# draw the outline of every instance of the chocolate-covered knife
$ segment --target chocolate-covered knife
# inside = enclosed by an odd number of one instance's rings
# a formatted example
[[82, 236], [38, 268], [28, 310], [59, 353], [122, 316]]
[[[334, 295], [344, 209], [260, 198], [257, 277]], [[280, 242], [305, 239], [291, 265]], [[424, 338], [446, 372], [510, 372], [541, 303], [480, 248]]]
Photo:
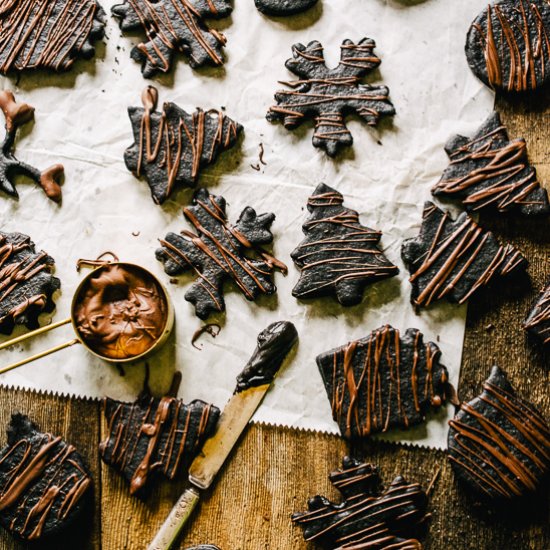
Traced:
[[189, 470], [189, 481], [192, 486], [184, 491], [147, 550], [169, 550], [200, 499], [200, 491], [209, 488], [213, 480], [266, 394], [283, 361], [299, 337], [293, 323], [281, 321], [270, 325], [258, 335], [256, 349], [243, 370], [237, 378], [237, 384], [233, 395], [225, 407], [219, 419], [215, 433], [203, 446], [202, 450], [192, 463]]

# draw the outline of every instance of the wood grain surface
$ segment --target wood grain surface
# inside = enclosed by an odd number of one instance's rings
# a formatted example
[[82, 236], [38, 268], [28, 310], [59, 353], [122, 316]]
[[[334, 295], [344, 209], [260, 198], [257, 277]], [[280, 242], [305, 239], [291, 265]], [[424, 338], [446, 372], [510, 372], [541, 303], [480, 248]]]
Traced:
[[[444, 453], [372, 441], [351, 449], [338, 437], [260, 425], [251, 425], [216, 481], [212, 490], [204, 494], [198, 509], [186, 530], [180, 548], [201, 543], [217, 544], [224, 550], [287, 550], [314, 549], [302, 540], [300, 529], [293, 527], [289, 518], [293, 511], [305, 510], [307, 498], [319, 493], [338, 501], [339, 496], [328, 481], [328, 473], [339, 466], [343, 455], [350, 452], [379, 465], [385, 484], [397, 473], [427, 486], [437, 470], [442, 469], [430, 501], [432, 519], [424, 547], [431, 549], [451, 548], [485, 550], [541, 550], [550, 548], [550, 516], [548, 491], [541, 492], [520, 507], [494, 513], [472, 501], [457, 487]], [[461, 399], [468, 399], [477, 394], [492, 365], [496, 363], [506, 370], [513, 385], [550, 419], [550, 360], [537, 343], [528, 340], [520, 325], [544, 282], [550, 278], [550, 229], [548, 220], [533, 221], [483, 218], [482, 223], [520, 248], [530, 262], [530, 285], [501, 285], [478, 295], [470, 302], [459, 391]], [[60, 540], [37, 546], [46, 549], [140, 550], [146, 547], [186, 484], [184, 477], [173, 483], [164, 482], [144, 502], [129, 496], [126, 484], [121, 477], [100, 462], [97, 449], [105, 432], [99, 401], [78, 400], [0, 388], [0, 426], [5, 426], [14, 410], [28, 413], [44, 430], [62, 435], [79, 449], [88, 461], [95, 480], [95, 509], [89, 524], [78, 526]], [[550, 188], [550, 90], [527, 100], [497, 100], [497, 106], [514, 137], [524, 136], [528, 143], [530, 157], [546, 187]], [[0, 535], [0, 550], [19, 550], [26, 548], [3, 531]], [[0, 444], [5, 445], [5, 434], [1, 431]]]

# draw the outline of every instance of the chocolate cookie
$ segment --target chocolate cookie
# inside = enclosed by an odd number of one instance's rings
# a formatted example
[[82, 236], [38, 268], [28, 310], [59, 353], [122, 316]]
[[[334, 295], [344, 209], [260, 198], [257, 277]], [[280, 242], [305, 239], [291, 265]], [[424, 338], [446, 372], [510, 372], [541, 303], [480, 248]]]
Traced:
[[96, 0], [5, 0], [0, 8], [0, 72], [5, 75], [11, 70], [19, 71], [42, 68], [58, 71], [65, 71], [70, 69], [76, 58], [90, 58], [95, 54], [93, 43], [104, 36], [105, 13]]
[[227, 222], [225, 198], [212, 195], [205, 189], [199, 189], [195, 194], [191, 206], [183, 209], [184, 216], [195, 229], [196, 233], [184, 230], [180, 234], [168, 233], [165, 239], [160, 239], [161, 247], [156, 252], [157, 259], [164, 263], [165, 272], [172, 277], [192, 268], [199, 278], [185, 294], [185, 299], [194, 305], [196, 314], [200, 319], [206, 319], [211, 313], [224, 311], [223, 284], [225, 279], [231, 279], [248, 300], [254, 300], [260, 294], [272, 294], [277, 290], [272, 279], [273, 270], [278, 269], [285, 273], [287, 267], [260, 247], [270, 243], [273, 239], [270, 228], [276, 216], [271, 213], [257, 214], [253, 208], [246, 207], [234, 226]]
[[267, 116], [268, 121], [281, 121], [286, 129], [294, 129], [307, 119], [314, 118], [315, 128], [312, 145], [324, 149], [330, 157], [334, 157], [340, 149], [353, 144], [353, 138], [345, 123], [345, 116], [355, 113], [365, 120], [368, 125], [375, 126], [382, 115], [395, 115], [395, 110], [389, 99], [389, 89], [384, 86], [373, 86], [360, 83], [361, 78], [377, 68], [382, 61], [374, 54], [375, 43], [372, 39], [364, 38], [356, 44], [346, 39], [341, 46], [341, 61], [335, 69], [330, 69], [326, 66], [322, 45], [317, 41], [310, 42], [307, 46], [298, 43], [293, 46], [293, 57], [286, 62], [287, 69], [299, 77], [298, 81], [284, 82], [291, 90], [281, 90], [274, 95], [278, 105], [270, 107]]
[[52, 166], [41, 172], [37, 169], [17, 159], [14, 155], [14, 143], [18, 128], [34, 118], [34, 108], [27, 104], [16, 102], [14, 96], [10, 91], [2, 90], [0, 94], [0, 107], [5, 117], [5, 136], [0, 149], [0, 189], [9, 195], [18, 198], [18, 193], [15, 187], [15, 176], [22, 175], [28, 177], [40, 185], [48, 197], [55, 202], [60, 202], [62, 197], [59, 181], [63, 175], [64, 169], [62, 165], [58, 164]]
[[190, 67], [195, 68], [206, 64], [215, 66], [223, 64], [222, 48], [227, 42], [223, 34], [206, 26], [204, 19], [226, 17], [233, 11], [231, 0], [126, 0], [121, 4], [113, 6], [112, 14], [120, 20], [121, 31], [143, 31], [148, 40], [134, 47], [131, 52], [131, 58], [142, 64], [142, 73], [145, 78], [151, 78], [159, 72], [169, 72], [177, 53], [188, 55]]
[[526, 270], [528, 263], [518, 250], [509, 244], [500, 245], [492, 233], [484, 230], [464, 212], [454, 222], [448, 213], [443, 211], [430, 202], [426, 202], [424, 208], [422, 226], [418, 237], [404, 241], [402, 248], [402, 258], [411, 274], [410, 280], [412, 284], [411, 301], [417, 307], [427, 306], [439, 299], [446, 298], [451, 302], [463, 303], [478, 289], [491, 283], [496, 277], [510, 276]]
[[185, 550], [220, 550], [217, 546], [211, 545], [198, 545], [200, 546], [189, 547]]
[[13, 414], [7, 431], [9, 444], [0, 453], [0, 524], [18, 538], [29, 541], [34, 541], [60, 532], [74, 522], [83, 511], [91, 496], [92, 479], [82, 459], [73, 446], [63, 441], [61, 437], [39, 432], [37, 426], [22, 414]]
[[345, 306], [355, 305], [361, 302], [365, 287], [374, 282], [396, 275], [399, 269], [388, 260], [377, 246], [383, 233], [361, 225], [356, 211], [343, 207], [343, 196], [335, 190], [324, 184], [319, 184], [308, 201], [307, 207], [311, 215], [301, 228], [306, 237], [291, 254], [293, 261], [301, 271], [301, 277], [292, 292], [293, 296], [303, 299], [335, 294], [339, 302]]
[[43, 251], [35, 252], [35, 245], [28, 236], [20, 233], [6, 233], [0, 232], [0, 333], [10, 334], [16, 324], [26, 325], [30, 330], [38, 327], [38, 317], [40, 313], [53, 311], [55, 305], [52, 298], [53, 293], [60, 288], [60, 280], [52, 275], [55, 261]]
[[291, 15], [305, 11], [315, 5], [318, 0], [255, 0], [255, 4], [258, 10], [265, 14], [275, 16], [286, 16]]
[[448, 453], [456, 477], [479, 496], [488, 499], [506, 500], [523, 496], [536, 490], [550, 471], [550, 430], [541, 414], [528, 402], [517, 396], [502, 370], [494, 366], [489, 378], [483, 385], [483, 393], [468, 403], [462, 403], [454, 419], [449, 422]]
[[522, 92], [535, 90], [548, 83], [550, 76], [550, 4], [545, 0], [506, 0], [492, 3], [476, 18], [469, 30], [466, 45], [466, 54], [469, 65], [476, 76], [491, 88], [508, 92]]
[[488, 209], [502, 213], [515, 210], [524, 215], [547, 215], [550, 211], [547, 191], [542, 188], [537, 180], [536, 171], [529, 163], [527, 155], [527, 147], [524, 138], [510, 141], [506, 127], [502, 124], [499, 113], [495, 111], [471, 139], [458, 135], [453, 138], [446, 144], [445, 149], [451, 161], [450, 166], [445, 170], [441, 179], [431, 191], [435, 197], [459, 200], [467, 211], [477, 211]]
[[539, 299], [525, 321], [523, 326], [527, 331], [540, 339], [545, 346], [550, 346], [550, 282], [544, 290], [543, 290]]
[[138, 177], [144, 176], [151, 190], [153, 201], [161, 205], [174, 191], [177, 187], [194, 187], [198, 180], [200, 169], [215, 162], [220, 153], [234, 146], [243, 127], [218, 111], [213, 110], [205, 112], [198, 108], [194, 113], [189, 114], [173, 103], [164, 103], [162, 113], [156, 112], [158, 93], [154, 87], [150, 86], [143, 91], [142, 98], [144, 108], [132, 107], [128, 109], [135, 141], [125, 152], [124, 158], [127, 168]]
[[369, 336], [319, 355], [316, 359], [331, 405], [333, 418], [338, 424], [342, 436], [348, 439], [365, 437], [378, 432], [385, 432], [393, 428], [408, 428], [423, 421], [430, 406], [440, 407], [446, 398], [448, 374], [446, 368], [439, 363], [441, 352], [433, 342], [424, 343], [422, 334], [416, 329], [408, 329], [403, 336], [398, 330], [386, 325], [372, 332]]
[[130, 485], [130, 494], [139, 493], [161, 473], [169, 479], [174, 479], [177, 473], [188, 466], [206, 439], [212, 434], [220, 413], [219, 408], [199, 400], [186, 404], [174, 397], [154, 398], [144, 394], [136, 403], [126, 403], [106, 398], [103, 403], [103, 408], [108, 430], [108, 436], [100, 445], [100, 454], [104, 462], [123, 474]]
[[362, 549], [395, 549], [406, 550], [421, 549], [422, 545], [417, 538], [428, 518], [427, 510], [428, 498], [418, 483], [409, 483], [401, 476], [397, 476], [385, 491], [380, 490], [380, 478], [376, 467], [349, 457], [344, 457], [342, 469], [331, 473], [329, 478], [334, 487], [339, 490], [344, 499], [341, 503], [333, 503], [325, 497], [319, 495], [309, 499], [307, 512], [294, 513], [291, 520], [301, 527], [305, 541], [312, 541], [327, 550]]

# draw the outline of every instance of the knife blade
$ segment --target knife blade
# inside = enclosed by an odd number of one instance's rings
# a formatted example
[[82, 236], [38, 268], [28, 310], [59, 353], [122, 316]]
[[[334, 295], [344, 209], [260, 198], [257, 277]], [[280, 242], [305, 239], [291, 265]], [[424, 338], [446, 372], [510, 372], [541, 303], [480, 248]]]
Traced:
[[257, 347], [243, 370], [237, 378], [237, 384], [233, 395], [222, 412], [214, 435], [205, 442], [201, 451], [193, 461], [189, 469], [189, 481], [192, 486], [186, 489], [174, 506], [155, 537], [148, 547], [148, 550], [169, 550], [172, 546], [200, 499], [200, 490], [208, 489], [265, 396], [282, 364], [298, 338], [297, 331], [293, 324], [287, 321], [280, 321], [270, 325], [259, 334], [257, 340]]

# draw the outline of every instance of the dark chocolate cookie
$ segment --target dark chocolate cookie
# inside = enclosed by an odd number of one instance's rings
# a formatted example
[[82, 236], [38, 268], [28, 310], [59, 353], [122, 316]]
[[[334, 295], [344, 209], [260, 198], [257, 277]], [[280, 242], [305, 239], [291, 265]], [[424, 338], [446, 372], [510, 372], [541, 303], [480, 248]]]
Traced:
[[499, 113], [495, 111], [485, 122], [472, 138], [457, 135], [446, 144], [445, 149], [451, 161], [450, 166], [445, 170], [441, 179], [431, 191], [435, 197], [459, 200], [467, 211], [476, 211], [487, 209], [503, 213], [515, 210], [524, 215], [547, 215], [550, 211], [547, 191], [541, 187], [537, 179], [535, 168], [531, 166], [528, 160], [526, 143], [524, 139], [510, 141], [506, 127], [502, 124]]
[[219, 408], [196, 399], [187, 405], [174, 397], [154, 398], [144, 394], [136, 403], [127, 403], [105, 398], [104, 403], [104, 412], [108, 428], [108, 436], [100, 445], [100, 453], [104, 462], [122, 473], [130, 485], [130, 494], [141, 493], [155, 476], [161, 473], [169, 479], [173, 479], [179, 471], [188, 466], [206, 439], [212, 434], [220, 413]]
[[264, 14], [276, 16], [287, 16], [302, 12], [310, 8], [316, 4], [318, 0], [255, 0], [255, 4], [258, 10]]
[[446, 368], [439, 363], [441, 352], [433, 342], [424, 343], [422, 334], [416, 329], [408, 329], [403, 336], [398, 330], [387, 325], [372, 332], [369, 336], [319, 355], [316, 360], [330, 401], [334, 420], [338, 423], [341, 434], [348, 439], [365, 437], [378, 432], [385, 432], [393, 428], [407, 428], [422, 422], [429, 407], [439, 407], [446, 399], [448, 374]]
[[449, 422], [448, 453], [455, 475], [480, 497], [492, 500], [512, 499], [536, 491], [550, 470], [550, 430], [541, 414], [528, 402], [517, 396], [502, 370], [493, 366], [490, 377], [483, 385], [483, 393], [468, 403], [462, 403], [454, 419]]
[[484, 230], [464, 212], [454, 222], [448, 212], [443, 211], [430, 202], [426, 202], [424, 208], [422, 226], [418, 237], [404, 241], [402, 248], [402, 258], [411, 274], [410, 280], [412, 284], [411, 301], [417, 307], [429, 306], [434, 301], [445, 298], [452, 302], [464, 303], [478, 289], [489, 284], [495, 277], [510, 276], [525, 270], [529, 262], [510, 243], [502, 247], [491, 232]]
[[193, 269], [199, 278], [185, 294], [185, 299], [194, 305], [196, 314], [200, 319], [206, 319], [211, 313], [224, 311], [223, 284], [225, 279], [231, 279], [248, 300], [253, 300], [260, 294], [272, 294], [277, 290], [272, 280], [273, 270], [278, 269], [285, 273], [287, 267], [260, 247], [272, 242], [273, 238], [270, 228], [275, 218], [275, 214], [269, 213], [257, 214], [253, 208], [246, 206], [235, 225], [230, 225], [227, 220], [225, 198], [212, 195], [205, 189], [199, 189], [195, 194], [191, 206], [184, 208], [183, 214], [195, 229], [196, 233], [185, 230], [180, 234], [170, 233], [160, 241], [162, 248], [157, 249], [156, 258], [164, 264], [165, 273], [172, 276], [179, 274], [186, 270]]
[[82, 512], [91, 496], [92, 479], [80, 456], [72, 445], [49, 433], [41, 433], [36, 426], [23, 414], [13, 414], [8, 429], [8, 445], [0, 453], [0, 524], [18, 538], [31, 541], [56, 534], [74, 522]]
[[35, 252], [35, 245], [28, 236], [20, 233], [6, 233], [0, 232], [0, 333], [10, 334], [16, 324], [26, 325], [30, 330], [38, 327], [38, 316], [43, 312], [52, 312], [55, 306], [52, 297], [53, 293], [60, 288], [60, 280], [52, 275], [54, 264], [54, 260], [43, 251]]
[[524, 326], [525, 330], [539, 338], [545, 346], [550, 346], [550, 282], [542, 292], [537, 302], [525, 321]]
[[194, 113], [189, 114], [173, 103], [164, 103], [161, 113], [156, 112], [158, 93], [154, 87], [150, 86], [143, 91], [142, 98], [144, 108], [132, 107], [128, 109], [135, 141], [124, 153], [126, 167], [138, 177], [144, 176], [151, 190], [152, 197], [155, 203], [162, 204], [174, 191], [177, 187], [194, 187], [198, 180], [200, 169], [215, 162], [220, 153], [234, 146], [243, 127], [218, 111], [213, 110], [205, 112], [198, 108]]
[[550, 76], [550, 4], [545, 0], [505, 0], [500, 2], [494, 2], [488, 5], [472, 24], [468, 33], [466, 45], [466, 54], [469, 65], [476, 76], [491, 88], [508, 92], [523, 92], [537, 89], [548, 83]]
[[19, 71], [42, 68], [58, 71], [69, 70], [76, 58], [91, 58], [94, 53], [93, 43], [104, 36], [105, 13], [96, 0], [5, 0], [0, 7], [0, 73], [5, 74], [12, 70]]
[[361, 225], [356, 211], [343, 207], [343, 196], [335, 190], [324, 184], [319, 184], [308, 201], [307, 208], [311, 214], [302, 227], [306, 237], [291, 254], [293, 261], [301, 270], [301, 277], [291, 293], [298, 298], [311, 298], [333, 294], [344, 307], [361, 303], [365, 287], [374, 282], [396, 275], [399, 269], [388, 260], [377, 246], [383, 233]]
[[14, 155], [14, 146], [17, 130], [21, 126], [32, 120], [34, 116], [34, 108], [24, 103], [17, 103], [13, 94], [3, 89], [0, 93], [0, 107], [5, 117], [5, 136], [0, 149], [0, 189], [9, 195], [18, 198], [18, 193], [15, 187], [15, 176], [22, 175], [28, 177], [40, 185], [48, 197], [55, 202], [60, 202], [62, 197], [61, 187], [59, 183], [64, 171], [63, 165], [58, 164], [54, 165], [41, 172], [37, 169], [17, 159]]
[[319, 495], [309, 499], [307, 512], [294, 513], [291, 520], [301, 527], [305, 541], [312, 541], [327, 550], [364, 549], [373, 549], [418, 550], [423, 547], [416, 537], [420, 535], [428, 518], [427, 510], [428, 498], [418, 483], [408, 483], [402, 476], [397, 476], [385, 491], [380, 490], [381, 481], [376, 467], [349, 457], [344, 457], [342, 469], [331, 473], [329, 477], [331, 482], [341, 493], [344, 499], [341, 503], [333, 503], [325, 497]]
[[189, 547], [185, 550], [220, 550], [217, 546], [211, 545], [201, 545], [197, 546]]
[[341, 61], [334, 70], [326, 67], [322, 45], [317, 41], [310, 42], [307, 46], [299, 43], [293, 46], [293, 57], [286, 62], [287, 69], [299, 77], [298, 81], [284, 82], [291, 90], [281, 90], [274, 95], [278, 105], [270, 107], [267, 116], [268, 121], [281, 121], [286, 129], [293, 129], [309, 118], [314, 118], [315, 127], [313, 145], [324, 149], [330, 157], [334, 157], [340, 149], [353, 143], [353, 138], [345, 123], [345, 116], [355, 113], [365, 120], [368, 125], [375, 126], [382, 115], [395, 115], [395, 110], [389, 99], [389, 89], [384, 86], [374, 86], [360, 83], [361, 78], [378, 67], [382, 61], [374, 54], [375, 43], [372, 39], [364, 38], [356, 44], [346, 39], [341, 46]]
[[226, 17], [233, 11], [231, 0], [126, 0], [121, 4], [113, 6], [112, 12], [115, 17], [119, 18], [122, 31], [143, 30], [148, 40], [134, 47], [131, 52], [131, 57], [142, 64], [142, 75], [148, 79], [159, 72], [168, 72], [177, 53], [188, 55], [190, 67], [195, 68], [206, 64], [215, 66], [223, 64], [222, 49], [226, 42], [225, 35], [206, 26], [204, 19]]

